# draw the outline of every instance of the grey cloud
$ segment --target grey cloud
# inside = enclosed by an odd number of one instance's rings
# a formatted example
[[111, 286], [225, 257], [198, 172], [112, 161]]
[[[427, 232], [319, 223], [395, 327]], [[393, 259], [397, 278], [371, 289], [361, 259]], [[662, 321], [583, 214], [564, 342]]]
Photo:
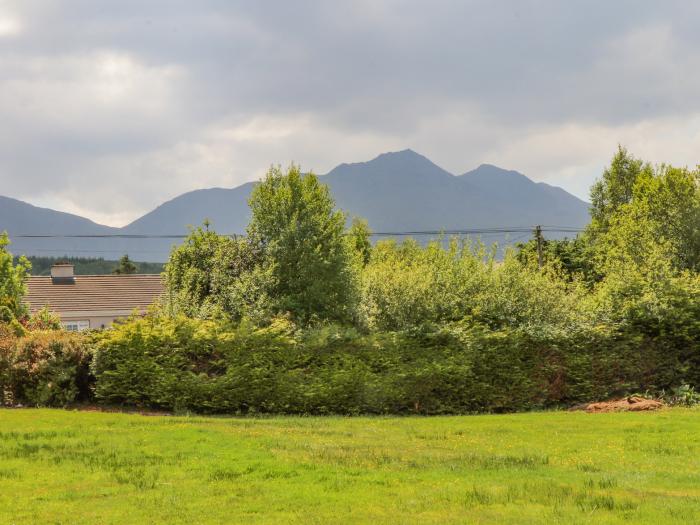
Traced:
[[[446, 0], [268, 1], [259, 2], [160, 0], [153, 1], [17, 0], [1, 8], [20, 20], [22, 29], [16, 36], [0, 37], [0, 175], [1, 193], [28, 198], [43, 191], [42, 198], [51, 198], [41, 180], [62, 181], [62, 202], [73, 200], [77, 209], [90, 209], [81, 198], [94, 202], [95, 213], [139, 213], [178, 192], [211, 183], [232, 185], [257, 176], [270, 162], [287, 162], [286, 156], [318, 165], [363, 159], [341, 155], [371, 155], [398, 145], [418, 149], [453, 169], [483, 160], [499, 164], [499, 155], [522, 164], [505, 167], [523, 170], [532, 165], [551, 173], [581, 171], [580, 160], [567, 165], [560, 154], [550, 162], [528, 158], [515, 144], [525, 136], [558, 136], [554, 130], [573, 125], [610, 129], [609, 153], [639, 122], [700, 114], [700, 37], [697, 31], [700, 7], [692, 2], [515, 0], [508, 2]], [[294, 129], [276, 140], [257, 133], [243, 139], [240, 131], [261, 119], [279, 119]], [[76, 194], [86, 183], [86, 172], [91, 176], [90, 188]], [[229, 143], [219, 137], [238, 129]], [[567, 138], [567, 148], [575, 148], [575, 139]], [[570, 158], [580, 158], [581, 152], [571, 150]]]

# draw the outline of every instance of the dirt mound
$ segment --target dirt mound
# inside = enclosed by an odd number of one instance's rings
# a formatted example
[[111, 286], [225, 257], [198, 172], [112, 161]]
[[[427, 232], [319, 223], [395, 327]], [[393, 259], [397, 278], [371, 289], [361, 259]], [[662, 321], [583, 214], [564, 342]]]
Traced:
[[629, 411], [645, 411], [662, 409], [665, 405], [661, 401], [634, 396], [627, 398], [602, 402], [593, 403], [583, 406], [582, 409], [590, 413]]

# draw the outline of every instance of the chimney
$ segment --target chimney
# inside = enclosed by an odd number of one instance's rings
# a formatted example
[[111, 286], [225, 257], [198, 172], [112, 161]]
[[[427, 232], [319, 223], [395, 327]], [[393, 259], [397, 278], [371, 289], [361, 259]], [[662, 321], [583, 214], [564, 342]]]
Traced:
[[51, 266], [51, 276], [53, 284], [74, 284], [74, 265], [69, 263], [58, 263]]

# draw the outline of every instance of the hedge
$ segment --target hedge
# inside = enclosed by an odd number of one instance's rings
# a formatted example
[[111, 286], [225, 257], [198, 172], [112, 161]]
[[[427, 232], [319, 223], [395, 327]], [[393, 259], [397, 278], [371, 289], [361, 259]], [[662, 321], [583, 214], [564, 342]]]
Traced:
[[666, 340], [602, 328], [571, 332], [518, 329], [490, 330], [482, 326], [456, 324], [439, 328], [363, 335], [352, 329], [329, 326], [298, 332], [283, 319], [266, 328], [232, 327], [211, 321], [182, 318], [147, 318], [134, 320], [98, 336], [92, 370], [96, 379], [95, 396], [98, 402], [170, 410], [238, 414], [267, 413], [310, 414], [454, 414], [480, 412], [501, 412], [559, 407], [647, 390], [655, 391], [681, 384], [690, 371]]

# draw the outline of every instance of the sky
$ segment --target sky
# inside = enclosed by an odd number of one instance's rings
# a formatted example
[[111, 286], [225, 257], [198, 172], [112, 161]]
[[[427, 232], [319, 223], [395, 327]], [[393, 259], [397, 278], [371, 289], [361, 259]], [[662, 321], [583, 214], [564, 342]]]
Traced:
[[182, 192], [205, 187], [231, 187], [260, 178], [271, 164], [301, 163], [303, 169], [325, 174], [339, 163], [366, 161], [383, 152], [411, 148], [456, 175], [486, 162], [522, 172], [534, 180], [558, 185], [584, 199], [620, 143], [646, 161], [695, 167], [700, 161], [700, 5], [691, 1], [430, 0], [249, 0], [0, 0], [0, 194], [84, 216], [105, 224], [121, 226]]

